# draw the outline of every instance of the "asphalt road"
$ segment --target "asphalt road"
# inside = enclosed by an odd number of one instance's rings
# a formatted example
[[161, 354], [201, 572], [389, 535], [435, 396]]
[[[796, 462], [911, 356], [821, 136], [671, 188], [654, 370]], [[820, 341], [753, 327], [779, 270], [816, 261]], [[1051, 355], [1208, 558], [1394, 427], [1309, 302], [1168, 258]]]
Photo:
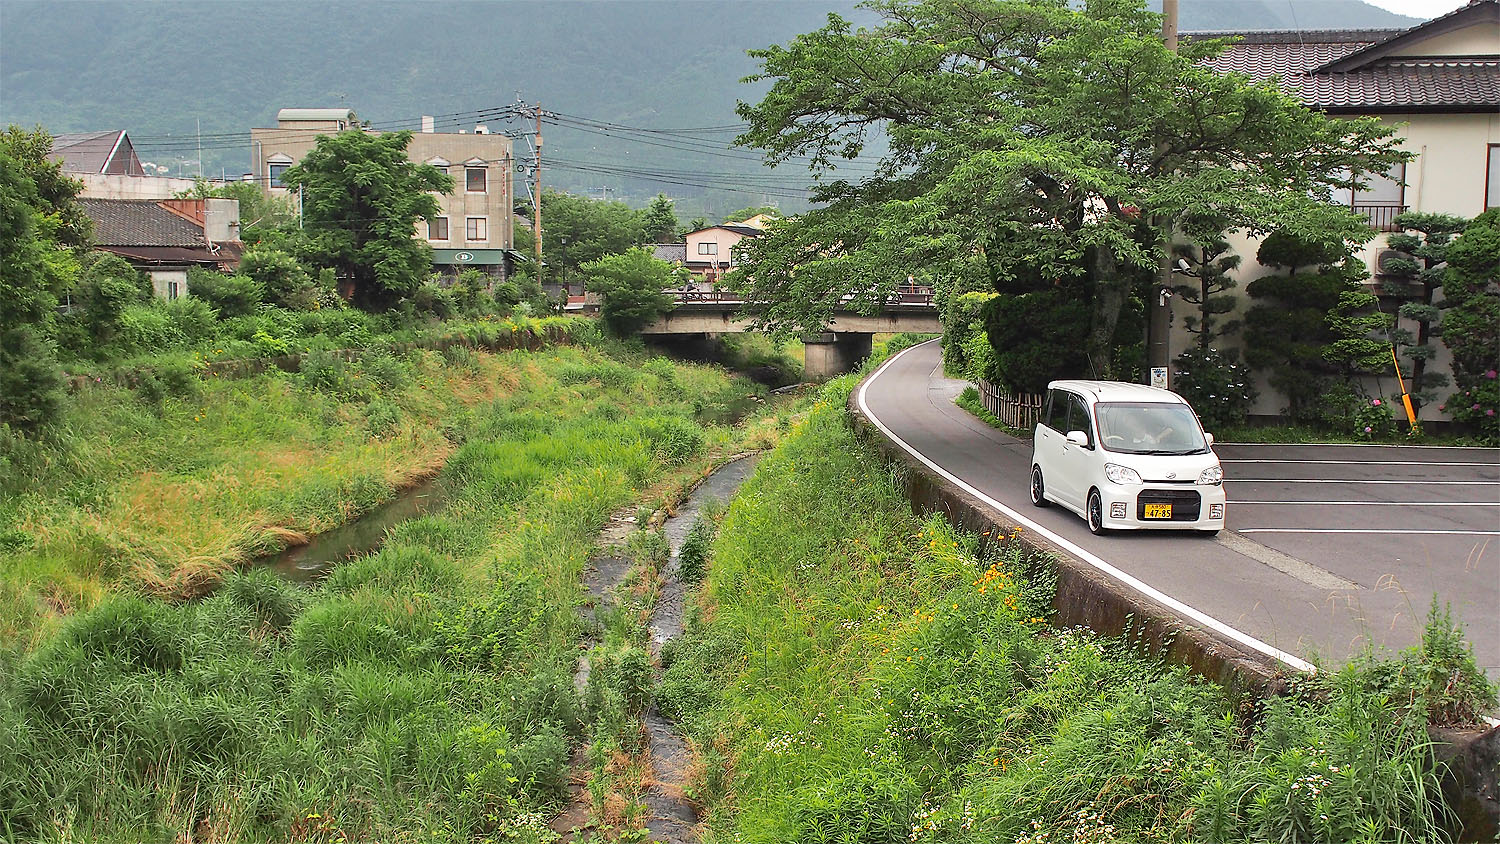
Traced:
[[868, 415], [931, 464], [1033, 524], [1054, 542], [1147, 591], [1158, 591], [1192, 619], [1295, 665], [1298, 658], [1336, 664], [1368, 647], [1400, 649], [1416, 643], [1434, 593], [1465, 625], [1480, 666], [1500, 681], [1500, 449], [1379, 446], [1216, 444], [1226, 477], [1227, 529], [1213, 540], [1187, 532], [1124, 532], [1098, 538], [1089, 533], [1082, 519], [1058, 507], [1034, 508], [1027, 496], [1031, 443], [991, 428], [952, 402], [966, 384], [943, 377], [936, 341], [906, 350], [866, 381], [859, 396]]

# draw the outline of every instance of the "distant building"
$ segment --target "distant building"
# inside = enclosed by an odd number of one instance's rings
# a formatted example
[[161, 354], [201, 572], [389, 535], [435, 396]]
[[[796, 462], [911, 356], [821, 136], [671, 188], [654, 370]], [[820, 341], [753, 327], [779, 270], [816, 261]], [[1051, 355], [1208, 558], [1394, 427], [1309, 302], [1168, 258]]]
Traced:
[[759, 237], [764, 233], [761, 229], [740, 224], [724, 224], [700, 229], [686, 234], [685, 265], [689, 271], [711, 285], [716, 283], [724, 274], [737, 265], [734, 249], [745, 237]]
[[685, 266], [687, 256], [687, 245], [683, 243], [652, 244], [653, 256], [658, 259], [677, 266]]
[[[471, 267], [502, 277], [508, 275], [516, 260], [526, 260], [514, 252], [513, 150], [510, 137], [489, 133], [485, 124], [476, 125], [472, 132], [436, 132], [434, 118], [425, 116], [407, 151], [411, 161], [432, 165], [454, 177], [456, 190], [450, 194], [437, 196], [441, 211], [435, 218], [421, 222], [414, 234], [432, 244], [434, 265], [451, 273]], [[347, 109], [311, 109], [287, 108], [278, 111], [276, 127], [251, 129], [253, 177], [269, 195], [287, 194], [282, 178], [286, 171], [315, 146], [316, 137], [361, 128], [354, 111]]]
[[244, 250], [239, 238], [239, 201], [234, 199], [119, 200], [113, 199], [81, 198], [77, 201], [93, 222], [95, 248], [120, 256], [151, 277], [154, 294], [168, 301], [187, 294], [187, 270], [194, 266], [225, 272], [234, 271]]
[[173, 178], [151, 174], [153, 168], [141, 162], [125, 129], [100, 132], [59, 134], [54, 136], [50, 159], [59, 162], [67, 175], [84, 183], [80, 197], [108, 199], [166, 199], [193, 190], [196, 180], [189, 178]]

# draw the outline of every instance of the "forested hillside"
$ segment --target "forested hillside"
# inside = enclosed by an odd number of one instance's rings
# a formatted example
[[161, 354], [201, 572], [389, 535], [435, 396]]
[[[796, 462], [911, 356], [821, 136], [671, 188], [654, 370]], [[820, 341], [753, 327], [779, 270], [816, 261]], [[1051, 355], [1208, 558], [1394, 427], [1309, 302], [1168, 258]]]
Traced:
[[[805, 173], [790, 165], [768, 174], [751, 150], [725, 149], [736, 133], [735, 101], [759, 99], [761, 88], [739, 81], [757, 69], [745, 50], [784, 42], [822, 25], [830, 12], [869, 21], [849, 0], [722, 2], [718, 0], [614, 0], [385, 3], [196, 2], [40, 2], [12, 0], [0, 7], [0, 124], [43, 125], [55, 132], [127, 128], [144, 156], [186, 176], [197, 172], [200, 120], [205, 174], [213, 176], [247, 171], [249, 127], [272, 125], [279, 107], [347, 106], [377, 125], [414, 125], [418, 115], [468, 115], [525, 99], [570, 117], [659, 130], [656, 134], [622, 133], [565, 119], [547, 132], [548, 182], [573, 191], [603, 193], [640, 204], [660, 190], [677, 199], [684, 217], [758, 204], [775, 204], [792, 211], [805, 205]], [[1209, 0], [1182, 4], [1182, 29], [1406, 26], [1414, 22], [1354, 0]], [[501, 122], [490, 126], [501, 131], [523, 127]]]

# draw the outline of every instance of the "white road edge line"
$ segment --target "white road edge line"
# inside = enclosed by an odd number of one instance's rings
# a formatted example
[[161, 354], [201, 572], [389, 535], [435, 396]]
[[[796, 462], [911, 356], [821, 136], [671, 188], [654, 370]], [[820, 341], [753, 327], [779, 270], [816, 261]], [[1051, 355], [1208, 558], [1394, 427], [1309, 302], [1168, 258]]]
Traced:
[[[1471, 462], [1443, 461], [1434, 463], [1430, 461], [1379, 461], [1361, 460], [1357, 465], [1366, 466], [1376, 465], [1385, 466], [1467, 467], [1477, 467], [1500, 468], [1500, 462]], [[1221, 458], [1220, 462], [1228, 464], [1315, 464], [1348, 465], [1351, 461], [1327, 460], [1263, 459], [1229, 459]]]
[[1236, 533], [1288, 533], [1311, 534], [1368, 534], [1391, 535], [1443, 535], [1466, 536], [1500, 536], [1500, 531], [1462, 530], [1418, 530], [1396, 529], [1339, 529], [1257, 528], [1237, 528]]
[[1491, 451], [1491, 447], [1475, 446], [1428, 445], [1406, 444], [1333, 442], [1319, 443], [1277, 443], [1216, 441], [1215, 445], [1284, 449], [1304, 447], [1326, 448], [1330, 447], [1349, 448], [1407, 450], [1420, 450], [1418, 449], [1481, 452]]
[[1266, 483], [1270, 484], [1281, 483], [1326, 484], [1334, 483], [1341, 484], [1362, 484], [1419, 486], [1500, 486], [1500, 480], [1454, 481], [1388, 479], [1369, 479], [1365, 480], [1345, 479], [1295, 479], [1273, 478], [1225, 478], [1224, 483]]
[[1294, 669], [1313, 674], [1317, 670], [1311, 663], [1266, 643], [1164, 593], [1115, 567], [1069, 540], [1049, 530], [982, 492], [929, 459], [899, 437], [871, 411], [866, 401], [866, 391], [889, 367], [906, 354], [924, 343], [904, 350], [888, 360], [857, 389], [857, 402], [860, 409], [872, 423], [908, 453], [939, 474], [980, 500], [1115, 580], [1235, 641], [1273, 658]]
[[1249, 500], [1236, 498], [1233, 503], [1239, 506], [1253, 505], [1270, 506], [1312, 505], [1319, 506], [1392, 506], [1415, 507], [1486, 507], [1500, 510], [1500, 502], [1406, 502], [1384, 501], [1314, 501], [1292, 500]]

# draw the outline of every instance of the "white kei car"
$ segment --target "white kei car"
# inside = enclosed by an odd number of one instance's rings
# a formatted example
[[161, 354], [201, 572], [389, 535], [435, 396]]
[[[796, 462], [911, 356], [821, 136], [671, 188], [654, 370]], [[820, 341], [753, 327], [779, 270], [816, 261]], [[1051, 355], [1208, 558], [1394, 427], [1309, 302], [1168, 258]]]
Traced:
[[1053, 501], [1084, 517], [1092, 533], [1102, 534], [1115, 529], [1192, 529], [1212, 536], [1223, 529], [1226, 503], [1219, 460], [1212, 449], [1213, 436], [1204, 432], [1196, 414], [1184, 399], [1170, 391], [1139, 384], [1105, 381], [1066, 380], [1050, 382], [1041, 419], [1035, 430], [1030, 491], [1032, 503], [1042, 507]]

